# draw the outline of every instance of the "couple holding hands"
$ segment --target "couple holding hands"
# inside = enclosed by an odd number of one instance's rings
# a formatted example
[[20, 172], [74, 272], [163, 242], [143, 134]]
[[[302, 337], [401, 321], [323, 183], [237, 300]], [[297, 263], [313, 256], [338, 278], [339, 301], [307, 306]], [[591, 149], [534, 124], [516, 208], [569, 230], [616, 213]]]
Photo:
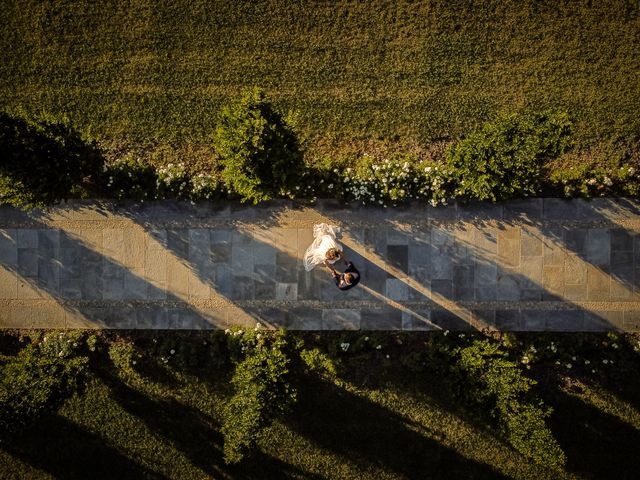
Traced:
[[[316, 266], [322, 264], [330, 271], [337, 287], [341, 290], [348, 290], [358, 284], [360, 280], [360, 275], [353, 263], [347, 260], [341, 247], [337, 242], [337, 238], [340, 234], [340, 228], [323, 223], [313, 226], [313, 233], [314, 239], [312, 243], [306, 251], [303, 262], [306, 271], [310, 271]], [[333, 266], [338, 261], [343, 261], [346, 267], [343, 273], [338, 272]]]

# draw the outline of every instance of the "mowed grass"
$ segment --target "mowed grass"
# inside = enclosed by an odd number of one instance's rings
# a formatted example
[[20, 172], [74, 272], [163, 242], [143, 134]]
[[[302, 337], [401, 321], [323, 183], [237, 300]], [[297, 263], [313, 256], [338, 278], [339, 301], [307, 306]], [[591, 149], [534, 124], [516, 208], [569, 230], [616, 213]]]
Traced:
[[[370, 333], [373, 342], [385, 342], [384, 348], [366, 353], [341, 354], [341, 374], [336, 378], [326, 379], [310, 376], [298, 385], [298, 402], [294, 411], [267, 431], [256, 454], [236, 466], [226, 466], [222, 459], [223, 440], [220, 431], [223, 405], [230, 394], [229, 372], [189, 353], [200, 349], [203, 336], [175, 333], [156, 335], [163, 347], [152, 346], [142, 333], [135, 335], [145, 354], [133, 374], [117, 370], [106, 356], [94, 367], [95, 374], [84, 394], [70, 399], [57, 414], [49, 415], [19, 436], [0, 444], [0, 478], [128, 479], [155, 478], [193, 479], [216, 478], [281, 479], [285, 478], [378, 479], [434, 478], [513, 479], [636, 479], [640, 461], [636, 451], [640, 436], [640, 384], [637, 377], [638, 357], [607, 368], [597, 377], [577, 365], [571, 370], [548, 365], [534, 369], [543, 399], [556, 410], [549, 423], [567, 456], [567, 467], [560, 471], [547, 470], [533, 464], [509, 447], [486, 422], [487, 414], [462, 405], [447, 389], [437, 367], [428, 364], [419, 372], [407, 368], [405, 360], [420, 351], [420, 337], [405, 335], [402, 343], [386, 344], [384, 334]], [[365, 333], [341, 334], [325, 334], [321, 343], [354, 341]], [[176, 348], [176, 354], [167, 365], [162, 359], [168, 347]], [[555, 336], [560, 345], [573, 345], [571, 338]], [[587, 353], [578, 351], [580, 364]], [[588, 357], [596, 363], [591, 350]]]
[[261, 85], [280, 108], [297, 112], [300, 131], [305, 135], [312, 153], [340, 152], [354, 145], [404, 150], [459, 137], [500, 112], [563, 107], [575, 118], [578, 144], [584, 146], [621, 139], [634, 144], [640, 137], [640, 4], [621, 0], [555, 2], [551, 1], [362, 1], [249, 1], [147, 0], [95, 2], [84, 0], [40, 1], [4, 0], [0, 17], [0, 108], [64, 115], [108, 145], [117, 148], [138, 149], [143, 156], [159, 149], [161, 156], [174, 156], [176, 151], [186, 158], [210, 155], [208, 147], [219, 107], [246, 86]]

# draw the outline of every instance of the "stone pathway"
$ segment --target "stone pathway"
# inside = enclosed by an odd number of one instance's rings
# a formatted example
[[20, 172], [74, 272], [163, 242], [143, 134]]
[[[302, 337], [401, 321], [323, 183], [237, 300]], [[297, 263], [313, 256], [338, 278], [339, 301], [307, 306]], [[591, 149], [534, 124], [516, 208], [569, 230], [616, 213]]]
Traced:
[[[365, 329], [376, 330], [483, 329], [550, 331], [640, 330], [640, 202], [620, 199], [577, 200], [537, 199], [497, 205], [473, 204], [432, 208], [420, 205], [405, 209], [347, 208], [328, 200], [312, 206], [280, 201], [256, 207], [168, 202], [115, 204], [94, 202], [74, 202], [60, 208], [26, 214], [8, 207], [0, 207], [0, 328], [95, 328], [182, 329], [225, 328], [231, 325], [264, 325], [294, 329]], [[359, 286], [345, 293], [336, 289], [325, 269], [304, 272], [300, 260], [312, 238], [312, 224], [323, 222], [342, 225], [347, 256], [356, 263], [363, 277]]]

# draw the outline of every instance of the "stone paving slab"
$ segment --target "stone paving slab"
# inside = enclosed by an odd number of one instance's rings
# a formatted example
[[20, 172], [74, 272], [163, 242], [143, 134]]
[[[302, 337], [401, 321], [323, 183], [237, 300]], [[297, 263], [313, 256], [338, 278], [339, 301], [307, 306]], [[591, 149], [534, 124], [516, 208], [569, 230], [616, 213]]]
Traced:
[[[573, 200], [533, 199], [495, 205], [479, 203], [432, 208], [420, 205], [395, 210], [342, 205], [334, 201], [319, 201], [316, 206], [274, 201], [259, 207], [171, 202], [121, 203], [79, 201], [49, 210], [26, 213], [0, 205], [0, 328], [89, 328], [204, 329], [256, 324], [306, 330], [394, 330], [483, 329], [525, 331], [640, 331], [640, 203], [626, 199]], [[300, 260], [312, 239], [312, 226], [320, 221], [342, 226], [345, 253], [359, 268], [363, 278], [359, 286], [346, 292], [337, 290], [326, 270], [305, 271]]]

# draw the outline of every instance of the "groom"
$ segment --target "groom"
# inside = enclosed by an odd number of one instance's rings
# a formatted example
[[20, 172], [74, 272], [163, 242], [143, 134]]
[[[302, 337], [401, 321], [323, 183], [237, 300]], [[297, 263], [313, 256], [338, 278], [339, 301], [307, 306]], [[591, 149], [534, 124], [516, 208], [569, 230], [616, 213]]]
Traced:
[[347, 261], [345, 257], [344, 261], [347, 267], [342, 275], [337, 271], [330, 265], [326, 264], [330, 271], [337, 287], [341, 290], [348, 290], [352, 288], [358, 284], [360, 280], [360, 275], [358, 271], [351, 261]]

